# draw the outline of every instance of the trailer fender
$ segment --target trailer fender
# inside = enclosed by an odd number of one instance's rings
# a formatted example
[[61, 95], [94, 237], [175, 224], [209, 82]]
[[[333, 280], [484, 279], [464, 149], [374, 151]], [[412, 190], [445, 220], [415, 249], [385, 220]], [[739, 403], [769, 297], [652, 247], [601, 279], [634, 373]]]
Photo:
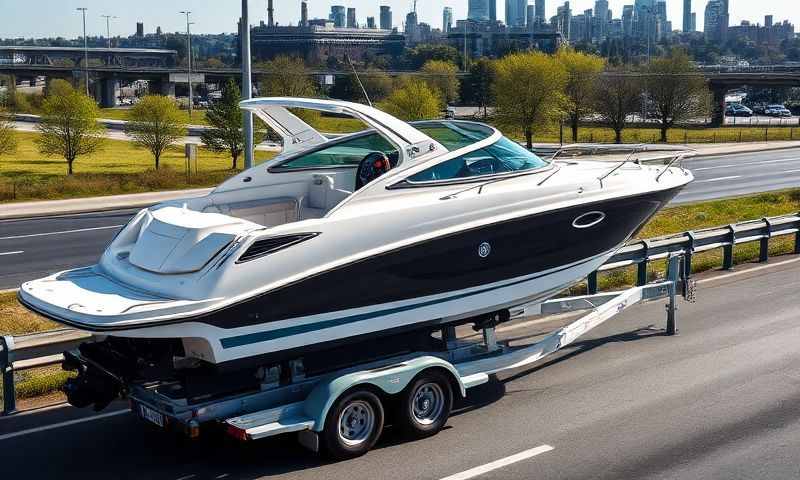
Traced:
[[455, 367], [450, 363], [440, 358], [432, 356], [423, 356], [395, 364], [370, 370], [358, 371], [339, 376], [333, 376], [318, 383], [304, 402], [304, 411], [307, 417], [314, 420], [313, 430], [318, 432], [322, 430], [329, 410], [335, 401], [345, 392], [359, 385], [370, 385], [389, 395], [400, 393], [420, 372], [432, 368], [440, 368], [449, 372], [463, 398], [466, 394], [466, 389]]

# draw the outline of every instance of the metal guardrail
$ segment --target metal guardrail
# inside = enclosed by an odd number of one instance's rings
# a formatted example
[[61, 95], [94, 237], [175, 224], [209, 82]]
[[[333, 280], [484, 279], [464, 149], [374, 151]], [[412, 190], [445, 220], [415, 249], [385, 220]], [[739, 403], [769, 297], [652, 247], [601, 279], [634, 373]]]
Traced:
[[[596, 294], [598, 290], [598, 272], [637, 265], [637, 287], [648, 284], [648, 266], [651, 261], [683, 255], [684, 278], [688, 278], [691, 272], [692, 255], [721, 248], [723, 252], [722, 269], [732, 270], [734, 261], [733, 252], [736, 245], [754, 242], [760, 243], [759, 262], [766, 262], [769, 258], [769, 240], [773, 237], [795, 235], [794, 254], [800, 254], [800, 213], [705, 229], [685, 232], [678, 234], [633, 242], [624, 247], [596, 272], [590, 275], [587, 280], [589, 294]], [[63, 360], [61, 352], [75, 347], [90, 336], [86, 333], [68, 329], [63, 329], [45, 333], [15, 337], [0, 337], [0, 372], [3, 378], [3, 415], [13, 414], [16, 410], [16, 398], [13, 372], [57, 364]]]

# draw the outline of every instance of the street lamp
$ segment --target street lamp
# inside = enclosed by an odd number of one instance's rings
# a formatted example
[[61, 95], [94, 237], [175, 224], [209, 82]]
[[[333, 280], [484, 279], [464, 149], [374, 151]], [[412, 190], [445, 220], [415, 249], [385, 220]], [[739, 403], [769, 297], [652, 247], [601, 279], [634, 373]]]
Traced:
[[109, 49], [112, 48], [112, 42], [110, 32], [110, 19], [115, 19], [119, 18], [117, 16], [105, 15], [101, 15], [101, 17], [106, 19], [107, 29], [107, 44]]
[[88, 61], [88, 46], [86, 32], [86, 15], [87, 7], [80, 7], [75, 10], [82, 12], [83, 20], [83, 29], [84, 51], [84, 73], [85, 87], [86, 95], [89, 96], [89, 84]]
[[[247, 100], [252, 98], [250, 40], [248, 0], [242, 0], [241, 24], [240, 28], [242, 80], [242, 100]], [[252, 113], [248, 110], [243, 110], [243, 124], [245, 164], [245, 169], [253, 167], [253, 152], [254, 148], [253, 127], [253, 120]]]
[[192, 116], [193, 108], [193, 99], [192, 76], [192, 51], [191, 40], [190, 25], [194, 23], [190, 21], [189, 16], [190, 18], [191, 11], [183, 11], [178, 12], [186, 16], [187, 39], [188, 51], [188, 83], [189, 97], [188, 110], [189, 118], [193, 117]]

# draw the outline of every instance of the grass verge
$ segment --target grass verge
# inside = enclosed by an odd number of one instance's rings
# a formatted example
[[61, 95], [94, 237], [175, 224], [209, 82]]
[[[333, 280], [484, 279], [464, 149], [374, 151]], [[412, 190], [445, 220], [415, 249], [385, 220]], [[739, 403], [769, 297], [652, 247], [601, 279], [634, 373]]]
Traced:
[[[75, 175], [66, 176], [66, 161], [60, 158], [48, 157], [39, 153], [35, 143], [38, 133], [18, 132], [19, 145], [16, 154], [0, 157], [0, 202], [73, 198], [204, 187], [218, 184], [239, 171], [231, 169], [231, 160], [228, 155], [215, 153], [204, 148], [199, 149], [196, 165], [192, 165], [191, 173], [187, 172], [183, 149], [179, 147], [170, 148], [162, 157], [159, 170], [154, 170], [154, 164], [150, 153], [137, 147], [131, 142], [116, 140], [107, 140], [102, 151], [78, 158], [74, 165]], [[256, 162], [262, 162], [274, 156], [273, 152], [256, 151]], [[243, 161], [240, 157], [238, 168]]]

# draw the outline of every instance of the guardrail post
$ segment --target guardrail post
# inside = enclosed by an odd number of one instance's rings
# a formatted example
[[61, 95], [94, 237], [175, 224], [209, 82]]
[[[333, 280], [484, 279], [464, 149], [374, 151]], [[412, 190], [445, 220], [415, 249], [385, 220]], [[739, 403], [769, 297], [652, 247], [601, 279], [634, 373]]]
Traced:
[[693, 231], [687, 231], [686, 235], [689, 239], [689, 244], [687, 248], [684, 253], [684, 259], [683, 263], [684, 271], [684, 275], [688, 278], [692, 273], [692, 261], [696, 243], [696, 236]]
[[735, 245], [736, 239], [736, 231], [734, 225], [729, 225], [728, 227], [730, 236], [729, 239], [729, 244], [723, 247], [723, 270], [733, 270], [733, 250]]
[[647, 276], [648, 262], [649, 248], [649, 244], [645, 239], [641, 243], [643, 246], [643, 254], [642, 256], [643, 260], [637, 264], [637, 279], [636, 286], [645, 286], [648, 282]]
[[587, 279], [587, 284], [588, 294], [593, 295], [598, 292], [598, 271], [590, 273]]
[[761, 219], [765, 222], [767, 229], [766, 236], [761, 238], [760, 241], [759, 262], [762, 263], [768, 262], [769, 258], [769, 241], [771, 237], [772, 230], [772, 226], [770, 220], [766, 218]]
[[13, 337], [7, 336], [0, 336], [0, 369], [3, 379], [3, 411], [2, 415], [5, 416], [15, 413], [16, 409], [16, 395], [14, 382], [13, 361], [12, 351], [14, 347]]
[[679, 281], [680, 257], [679, 255], [671, 255], [668, 259], [667, 275], [669, 283], [668, 289], [669, 291], [669, 300], [666, 307], [667, 313], [666, 335], [672, 336], [677, 333], [676, 320], [676, 312], [677, 308], [676, 303], [676, 296], [677, 286]]
[[[798, 231], [795, 235], [795, 244], [794, 253], [796, 254], [800, 254], [800, 230], [798, 230]], [[800, 216], [800, 213], [798, 213], [798, 216]]]

